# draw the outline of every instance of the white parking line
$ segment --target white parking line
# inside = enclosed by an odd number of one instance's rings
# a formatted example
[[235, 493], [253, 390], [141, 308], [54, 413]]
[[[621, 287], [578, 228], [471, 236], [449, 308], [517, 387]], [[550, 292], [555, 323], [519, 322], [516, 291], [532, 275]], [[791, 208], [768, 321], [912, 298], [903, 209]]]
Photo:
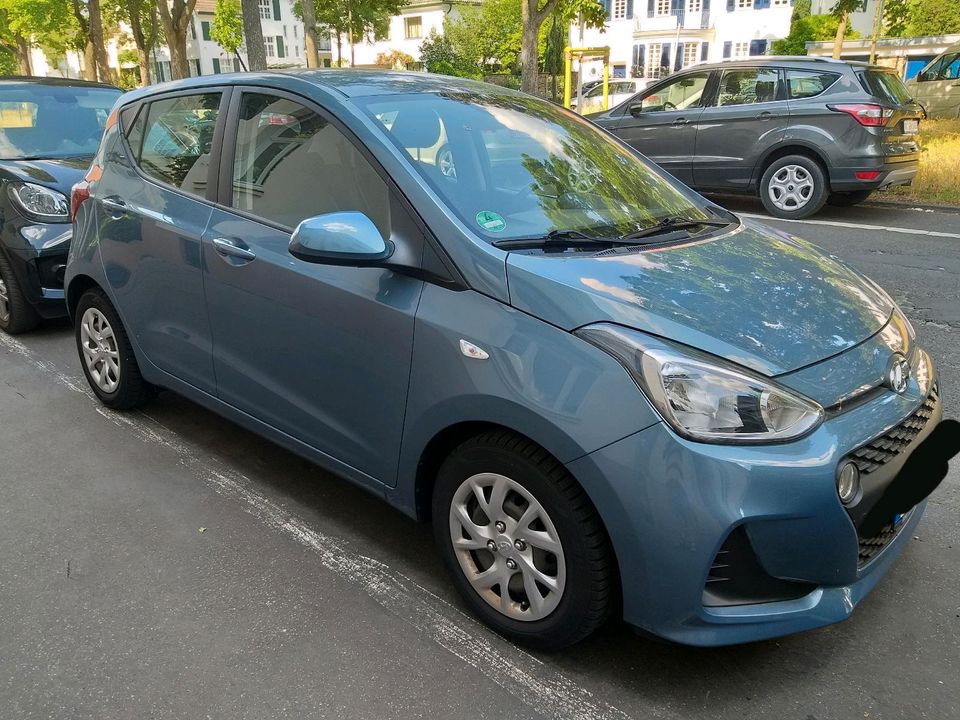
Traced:
[[787, 219], [776, 218], [766, 215], [743, 213], [737, 213], [742, 217], [756, 219], [766, 222], [781, 222], [839, 227], [852, 229], [887, 232], [915, 235], [960, 239], [960, 233], [957, 233], [909, 228], [870, 225], [829, 220]]
[[[65, 374], [18, 340], [0, 332], [0, 346], [21, 357], [71, 390], [89, 398], [100, 415], [148, 443], [162, 446], [175, 454], [181, 463], [220, 495], [241, 504], [242, 509], [273, 529], [284, 534], [313, 551], [325, 568], [357, 586], [385, 609], [491, 680], [537, 713], [559, 720], [630, 720], [630, 716], [600, 699], [568, 677], [520, 648], [499, 637], [443, 599], [387, 565], [348, 549], [344, 540], [322, 533], [257, 491], [254, 482], [215, 458], [200, 454], [174, 432], [144, 413], [119, 413], [101, 406], [84, 381]], [[648, 708], [645, 715], [658, 718], [674, 718], [674, 713]]]

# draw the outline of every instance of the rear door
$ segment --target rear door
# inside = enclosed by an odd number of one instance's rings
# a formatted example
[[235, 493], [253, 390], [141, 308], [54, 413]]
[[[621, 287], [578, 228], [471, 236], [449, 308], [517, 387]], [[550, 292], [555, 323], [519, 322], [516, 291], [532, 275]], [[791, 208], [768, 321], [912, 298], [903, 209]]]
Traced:
[[922, 104], [928, 114], [933, 117], [956, 118], [960, 117], [960, 50], [946, 53], [935, 60], [933, 64], [920, 73], [916, 79], [916, 91], [914, 99]]
[[630, 145], [645, 155], [682, 182], [689, 183], [693, 180], [692, 167], [698, 124], [702, 110], [701, 104], [705, 96], [711, 76], [711, 71], [689, 72], [672, 78], [640, 93], [629, 105], [620, 117], [611, 123], [602, 123]]
[[789, 117], [788, 105], [781, 71], [775, 67], [759, 66], [733, 68], [720, 71], [716, 90], [700, 116], [692, 168], [694, 185], [698, 188], [718, 190], [745, 190], [750, 186], [754, 168], [761, 157], [772, 147], [782, 140]]
[[225, 90], [204, 88], [157, 97], [142, 104], [129, 127], [124, 128], [128, 146], [120, 156], [108, 157], [96, 190], [95, 202], [101, 254], [108, 283], [125, 325], [151, 364], [205, 392], [215, 393], [209, 326], [204, 299], [201, 266], [201, 238], [212, 212], [208, 199], [216, 168], [210, 159], [226, 99]]

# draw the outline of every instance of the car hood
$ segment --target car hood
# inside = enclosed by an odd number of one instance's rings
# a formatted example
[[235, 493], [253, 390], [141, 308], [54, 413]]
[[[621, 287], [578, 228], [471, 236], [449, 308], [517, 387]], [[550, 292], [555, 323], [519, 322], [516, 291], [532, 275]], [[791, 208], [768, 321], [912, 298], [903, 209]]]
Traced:
[[770, 375], [786, 373], [833, 356], [865, 340], [884, 326], [894, 308], [889, 296], [870, 281], [804, 241], [758, 224], [745, 224], [718, 237], [686, 244], [603, 256], [527, 254], [512, 253], [506, 259], [511, 305], [568, 330], [596, 322], [613, 322], [692, 346]]
[[70, 158], [41, 160], [0, 160], [0, 173], [6, 180], [19, 180], [25, 182], [31, 182], [55, 189], [68, 196], [73, 185], [82, 179], [90, 165], [92, 160], [92, 156]]

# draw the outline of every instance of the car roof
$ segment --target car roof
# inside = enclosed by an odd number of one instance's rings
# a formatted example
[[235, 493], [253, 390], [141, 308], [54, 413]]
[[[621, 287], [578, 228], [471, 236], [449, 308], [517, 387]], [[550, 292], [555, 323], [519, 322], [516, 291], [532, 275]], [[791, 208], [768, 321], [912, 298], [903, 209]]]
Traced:
[[726, 60], [719, 62], [699, 64], [683, 69], [687, 71], [720, 69], [732, 67], [750, 67], [758, 65], [767, 65], [788, 66], [807, 69], [823, 69], [830, 67], [841, 69], [845, 66], [856, 68], [867, 68], [884, 71], [889, 70], [888, 68], [859, 61], [836, 60], [832, 58], [804, 56], [778, 56], [761, 55], [744, 58]]
[[420, 72], [354, 69], [301, 69], [219, 74], [195, 77], [153, 85], [129, 92], [124, 98], [124, 105], [160, 93], [214, 86], [219, 87], [226, 85], [257, 85], [270, 86], [281, 80], [298, 79], [336, 92], [347, 98], [423, 93], [458, 92], [487, 97], [519, 94], [512, 90], [488, 83], [449, 76]]
[[122, 91], [121, 88], [109, 84], [91, 81], [68, 78], [29, 76], [4, 76], [0, 78], [0, 85], [12, 84], [15, 85], [35, 85], [69, 87], [95, 87]]

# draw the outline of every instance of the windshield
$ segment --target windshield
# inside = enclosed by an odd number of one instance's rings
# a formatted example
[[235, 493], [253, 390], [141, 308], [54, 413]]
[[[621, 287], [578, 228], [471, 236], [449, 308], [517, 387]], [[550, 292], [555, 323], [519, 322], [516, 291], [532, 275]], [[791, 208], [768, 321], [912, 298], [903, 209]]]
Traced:
[[621, 236], [673, 217], [710, 219], [695, 194], [668, 180], [603, 131], [579, 117], [545, 101], [517, 94], [460, 93], [439, 95], [421, 94], [375, 97], [359, 101], [369, 115], [380, 122], [393, 142], [408, 154], [420, 173], [465, 224], [491, 242], [511, 238], [542, 237], [553, 231], [575, 231], [595, 236]]
[[113, 105], [122, 92], [111, 88], [57, 86], [34, 84], [0, 84], [0, 159], [48, 159], [95, 155], [106, 120]]

